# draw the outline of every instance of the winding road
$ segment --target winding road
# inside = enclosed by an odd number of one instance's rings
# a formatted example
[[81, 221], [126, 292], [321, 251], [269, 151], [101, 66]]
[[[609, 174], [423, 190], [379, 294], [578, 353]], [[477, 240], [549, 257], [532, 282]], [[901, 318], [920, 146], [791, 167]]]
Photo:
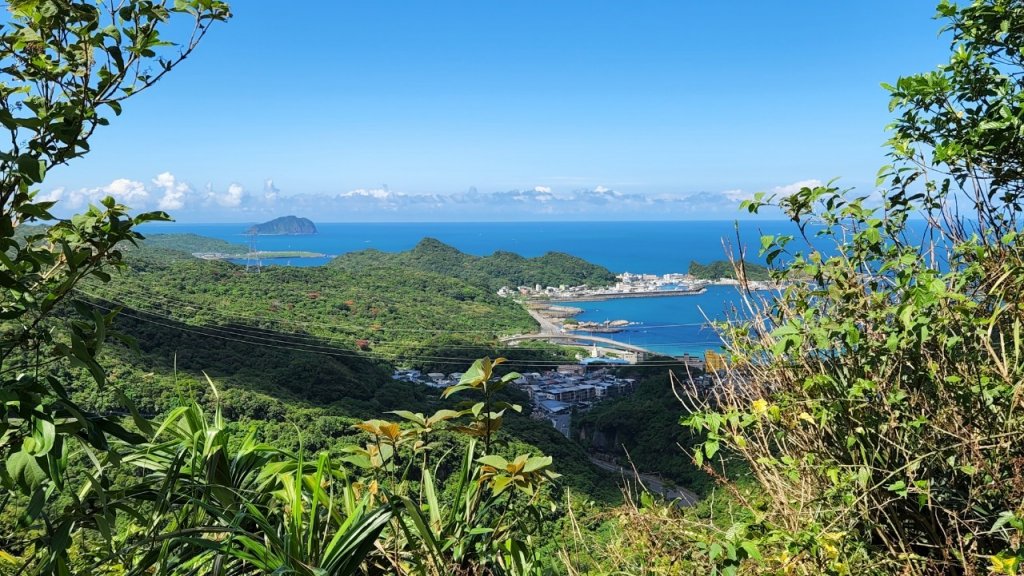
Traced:
[[680, 506], [692, 506], [699, 502], [699, 497], [694, 493], [684, 488], [667, 486], [664, 479], [654, 475], [641, 473], [638, 475], [634, 470], [625, 468], [616, 464], [591, 456], [590, 459], [593, 464], [604, 470], [619, 474], [625, 479], [638, 480], [648, 491], [659, 494], [667, 500], [672, 501], [678, 501]]

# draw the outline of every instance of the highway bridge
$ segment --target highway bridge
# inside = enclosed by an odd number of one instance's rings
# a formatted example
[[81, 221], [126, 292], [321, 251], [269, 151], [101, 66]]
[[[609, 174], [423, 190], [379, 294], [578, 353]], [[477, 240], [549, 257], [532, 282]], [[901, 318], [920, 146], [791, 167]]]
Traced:
[[624, 350], [636, 353], [642, 355], [655, 355], [656, 353], [650, 350], [603, 337], [573, 334], [555, 333], [538, 333], [534, 334], [517, 335], [500, 339], [503, 344], [513, 344], [528, 340], [537, 340], [558, 341], [570, 343], [576, 343], [599, 344], [606, 347]]

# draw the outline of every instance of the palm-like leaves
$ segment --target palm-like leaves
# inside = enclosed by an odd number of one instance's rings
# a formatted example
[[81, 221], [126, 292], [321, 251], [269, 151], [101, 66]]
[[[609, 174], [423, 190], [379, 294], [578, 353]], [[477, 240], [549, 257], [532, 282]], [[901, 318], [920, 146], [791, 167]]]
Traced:
[[[459, 417], [478, 419], [488, 410], [477, 405], [464, 411], [442, 410], [430, 416], [396, 410], [403, 424], [374, 419], [356, 426], [372, 438], [366, 449], [353, 445], [344, 459], [334, 460], [326, 452], [309, 459], [257, 441], [253, 433], [240, 437], [216, 409], [211, 416], [193, 403], [172, 410], [158, 423], [144, 423], [145, 442], [116, 444], [103, 454], [80, 444], [91, 465], [83, 475], [78, 491], [64, 490], [74, 502], [57, 515], [26, 565], [34, 572], [60, 575], [122, 567], [127, 574], [212, 574], [228, 576], [268, 573], [306, 575], [381, 573], [440, 575], [456, 572], [468, 574], [536, 574], [536, 558], [528, 543], [527, 519], [541, 493], [535, 489], [557, 475], [549, 471], [550, 457], [522, 455], [510, 461], [488, 453], [472, 434], [455, 472], [446, 478], [436, 478], [442, 460], [431, 464], [432, 432], [446, 426], [457, 432], [465, 426], [448, 426]], [[71, 555], [64, 550], [73, 542], [88, 543]]]
[[199, 573], [234, 574], [284, 573], [295, 574], [355, 574], [393, 513], [388, 505], [374, 506], [367, 497], [357, 497], [346, 472], [323, 453], [312, 462], [255, 441], [251, 433], [235, 447], [219, 410], [210, 421], [195, 403], [170, 412], [150, 443], [132, 448], [122, 463], [133, 468], [140, 478], [127, 487], [108, 494], [106, 522], [135, 506], [129, 515], [121, 514], [120, 540], [100, 563], [117, 560], [132, 573], [191, 574]]

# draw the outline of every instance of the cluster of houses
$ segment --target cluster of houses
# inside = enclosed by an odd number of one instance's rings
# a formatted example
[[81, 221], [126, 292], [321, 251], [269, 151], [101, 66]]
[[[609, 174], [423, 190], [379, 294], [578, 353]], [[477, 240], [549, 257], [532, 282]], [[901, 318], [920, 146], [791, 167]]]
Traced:
[[[620, 378], [610, 368], [568, 363], [550, 371], [525, 373], [512, 384], [529, 394], [533, 408], [532, 417], [550, 422], [560, 432], [568, 438], [571, 414], [574, 410], [587, 410], [597, 401], [630, 393], [635, 390], [636, 380], [632, 378]], [[464, 373], [423, 373], [418, 370], [396, 370], [392, 377], [397, 380], [418, 383], [437, 388], [444, 388], [458, 383]]]
[[497, 292], [500, 297], [519, 295], [534, 299], [549, 299], [564, 300], [583, 299], [596, 296], [606, 297], [618, 295], [638, 294], [663, 291], [697, 292], [710, 282], [699, 280], [688, 274], [674, 273], [661, 275], [647, 274], [632, 274], [627, 272], [617, 276], [618, 282], [611, 286], [599, 287], [561, 285], [557, 287], [537, 284], [533, 286], [520, 286], [516, 288], [502, 287]]

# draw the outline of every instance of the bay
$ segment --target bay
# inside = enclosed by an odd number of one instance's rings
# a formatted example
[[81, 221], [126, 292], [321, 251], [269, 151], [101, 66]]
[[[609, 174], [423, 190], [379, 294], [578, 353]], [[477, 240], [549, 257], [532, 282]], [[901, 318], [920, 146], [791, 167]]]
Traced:
[[[272, 260], [264, 263], [299, 266], [323, 265], [335, 255], [371, 248], [393, 253], [410, 249], [425, 237], [434, 237], [467, 253], [484, 256], [501, 249], [534, 258], [550, 251], [566, 252], [606, 267], [615, 272], [662, 274], [686, 271], [693, 260], [704, 263], [726, 258], [726, 246], [745, 248], [748, 260], [757, 261], [761, 234], [794, 233], [792, 222], [760, 220], [739, 222], [717, 221], [643, 222], [409, 223], [317, 223], [317, 235], [254, 237], [255, 249], [266, 251], [306, 251], [322, 253], [330, 257]], [[571, 303], [585, 310], [578, 319], [600, 321], [622, 319], [637, 323], [618, 333], [601, 335], [671, 355], [700, 354], [709, 349], [718, 349], [721, 343], [704, 318], [718, 320], [728, 316], [727, 311], [739, 303], [738, 290], [729, 286], [710, 286], [704, 294], [678, 297], [637, 298]], [[247, 245], [251, 238], [244, 233], [250, 224], [230, 223], [221, 224], [155, 223], [140, 227], [143, 234], [172, 233], [192, 233]]]
[[711, 285], [703, 293], [694, 295], [648, 298], [627, 298], [588, 302], [572, 302], [567, 304], [584, 309], [583, 313], [577, 316], [578, 320], [599, 322], [619, 320], [627, 320], [635, 324], [623, 328], [621, 332], [594, 334], [621, 342], [638, 346], [663, 354], [677, 356], [685, 354], [702, 356], [706, 350], [720, 350], [722, 343], [708, 322], [736, 318], [742, 308], [740, 293], [735, 286]]

